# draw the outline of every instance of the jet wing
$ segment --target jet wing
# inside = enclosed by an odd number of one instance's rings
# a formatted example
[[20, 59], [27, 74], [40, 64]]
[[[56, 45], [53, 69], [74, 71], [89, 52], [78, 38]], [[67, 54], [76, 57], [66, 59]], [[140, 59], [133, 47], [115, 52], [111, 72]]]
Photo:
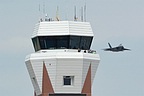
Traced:
[[102, 49], [105, 51], [111, 51], [111, 48], [105, 48], [107, 49]]
[[131, 49], [124, 48], [124, 50], [128, 50], [131, 51]]

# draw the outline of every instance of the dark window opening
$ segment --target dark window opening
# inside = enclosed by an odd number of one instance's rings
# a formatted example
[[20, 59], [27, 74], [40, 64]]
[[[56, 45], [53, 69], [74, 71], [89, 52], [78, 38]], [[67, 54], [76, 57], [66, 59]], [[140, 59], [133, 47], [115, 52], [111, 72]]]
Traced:
[[92, 38], [88, 37], [81, 37], [80, 48], [80, 49], [84, 49], [85, 50], [89, 49], [92, 41]]
[[33, 45], [35, 49], [35, 51], [36, 51], [40, 50], [40, 46], [39, 41], [37, 36], [36, 38], [34, 38], [32, 39]]
[[80, 36], [70, 36], [70, 46], [69, 44], [70, 49], [78, 49], [79, 48], [80, 40]]
[[94, 37], [84, 36], [72, 36], [69, 35], [65, 36], [40, 36], [33, 38], [32, 39], [35, 50], [35, 51], [47, 49], [76, 49], [89, 50], [91, 45], [92, 39]]
[[71, 85], [72, 84], [72, 80], [70, 79], [73, 79], [69, 76], [65, 76], [63, 77], [64, 85]]

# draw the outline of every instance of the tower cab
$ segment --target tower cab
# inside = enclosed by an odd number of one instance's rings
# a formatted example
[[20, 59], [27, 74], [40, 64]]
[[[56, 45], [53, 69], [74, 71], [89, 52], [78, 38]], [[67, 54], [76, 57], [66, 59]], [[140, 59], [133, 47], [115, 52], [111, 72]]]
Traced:
[[34, 32], [32, 36], [32, 40], [34, 47], [34, 48], [36, 52], [42, 50], [60, 49], [73, 49], [88, 50], [90, 49], [93, 37], [93, 33], [90, 24], [88, 22], [84, 22], [68, 21], [55, 21], [47, 22], [49, 21], [45, 21], [43, 22], [38, 23], [40, 24], [36, 24], [36, 26]]

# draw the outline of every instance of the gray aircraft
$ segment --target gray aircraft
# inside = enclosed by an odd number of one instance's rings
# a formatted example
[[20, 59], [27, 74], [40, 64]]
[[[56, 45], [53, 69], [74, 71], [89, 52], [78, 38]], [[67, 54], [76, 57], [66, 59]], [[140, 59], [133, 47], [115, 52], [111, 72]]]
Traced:
[[102, 49], [105, 51], [106, 51], [119, 52], [120, 51], [129, 50], [131, 49], [127, 49], [122, 46], [122, 44], [120, 44], [120, 45], [116, 47], [112, 47], [109, 42], [108, 44], [110, 48]]

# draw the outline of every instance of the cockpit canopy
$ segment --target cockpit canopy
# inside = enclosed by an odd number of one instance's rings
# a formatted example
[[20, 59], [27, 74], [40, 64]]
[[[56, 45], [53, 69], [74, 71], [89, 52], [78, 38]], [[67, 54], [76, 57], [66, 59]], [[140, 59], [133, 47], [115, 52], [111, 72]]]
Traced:
[[43, 50], [58, 49], [76, 49], [89, 50], [90, 48], [93, 37], [91, 36], [77, 36], [68, 35], [64, 36], [39, 36], [32, 38], [32, 40], [34, 47], [35, 51]]

